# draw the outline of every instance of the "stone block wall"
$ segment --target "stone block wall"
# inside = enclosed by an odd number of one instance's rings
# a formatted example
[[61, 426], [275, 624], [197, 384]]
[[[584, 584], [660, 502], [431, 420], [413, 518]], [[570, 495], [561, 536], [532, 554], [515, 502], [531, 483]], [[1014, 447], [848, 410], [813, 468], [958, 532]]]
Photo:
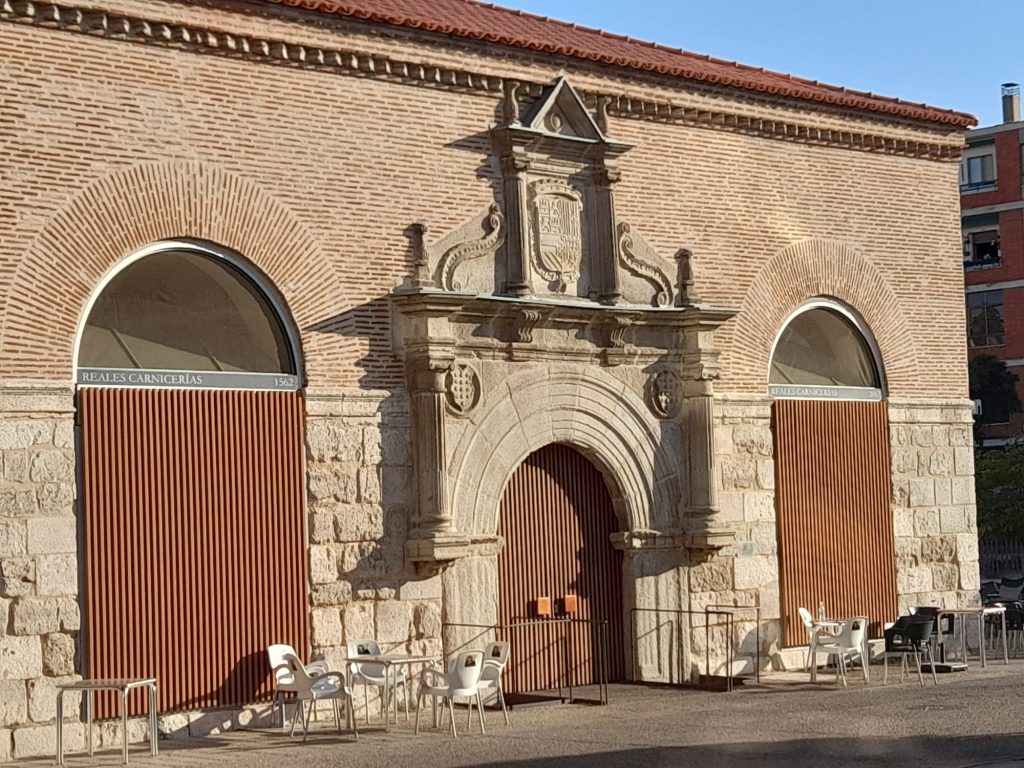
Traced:
[[322, 657], [340, 667], [348, 641], [375, 637], [389, 651], [438, 654], [441, 650], [441, 578], [420, 580], [404, 567], [404, 547], [409, 519], [414, 506], [408, 398], [386, 392], [313, 392], [307, 397], [307, 487], [311, 600], [311, 638], [314, 657]]
[[949, 608], [976, 607], [980, 602], [971, 410], [968, 402], [941, 401], [928, 404], [892, 399], [890, 405], [890, 427], [892, 451], [894, 528], [897, 560], [897, 584], [901, 614], [914, 605], [936, 605]]
[[[56, 684], [77, 677], [78, 636], [82, 626], [79, 605], [78, 536], [75, 512], [75, 475], [73, 393], [70, 388], [9, 384], [0, 389], [0, 762], [12, 757], [52, 753], [55, 744]], [[78, 702], [69, 697], [65, 704], [66, 718], [78, 720]], [[80, 730], [69, 732], [69, 745], [74, 743]]]
[[[893, 398], [889, 402], [892, 472], [892, 502], [900, 614], [917, 605], [934, 605], [951, 608], [972, 607], [978, 604], [979, 573], [970, 406], [962, 401], [927, 401]], [[779, 659], [780, 619], [779, 571], [776, 524], [771, 400], [721, 394], [716, 401], [716, 446], [722, 518], [737, 531], [737, 542], [708, 562], [694, 565], [689, 570], [690, 610], [699, 611], [712, 604], [759, 605], [761, 609], [761, 668]], [[705, 653], [710, 653], [712, 670], [724, 675], [726, 652], [725, 628], [712, 629], [709, 642], [702, 616], [695, 616], [691, 623], [690, 650], [692, 665], [702, 666]], [[741, 667], [753, 664], [754, 623], [737, 616], [733, 637], [734, 663]]]
[[[736, 544], [721, 551], [709, 561], [691, 566], [689, 573], [690, 610], [700, 612], [714, 605], [760, 606], [761, 669], [766, 669], [779, 636], [779, 586], [775, 510], [775, 491], [774, 446], [771, 428], [771, 401], [767, 398], [720, 395], [716, 398], [715, 442], [717, 479], [722, 522], [737, 532]], [[711, 674], [726, 674], [728, 624], [724, 615], [709, 616], [710, 631], [706, 630], [704, 616], [697, 615], [692, 618], [691, 639], [692, 667], [703, 674], [705, 656], [710, 655]], [[756, 661], [757, 614], [750, 610], [736, 610], [732, 623], [733, 673], [752, 672]]]

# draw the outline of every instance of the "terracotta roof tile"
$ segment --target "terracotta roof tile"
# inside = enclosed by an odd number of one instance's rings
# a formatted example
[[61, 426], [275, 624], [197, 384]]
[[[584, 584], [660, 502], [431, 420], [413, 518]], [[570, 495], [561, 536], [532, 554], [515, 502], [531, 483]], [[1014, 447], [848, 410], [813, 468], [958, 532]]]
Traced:
[[589, 60], [616, 66], [798, 99], [881, 113], [923, 121], [967, 127], [978, 123], [973, 115], [848, 89], [655, 44], [472, 0], [262, 0], [268, 3], [296, 7], [373, 22], [417, 29], [469, 39]]

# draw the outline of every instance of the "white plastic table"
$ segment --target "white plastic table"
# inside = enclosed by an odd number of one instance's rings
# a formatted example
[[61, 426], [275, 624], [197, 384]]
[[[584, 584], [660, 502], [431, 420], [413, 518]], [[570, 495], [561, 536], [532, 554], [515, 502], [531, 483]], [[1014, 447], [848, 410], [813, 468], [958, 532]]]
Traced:
[[[398, 671], [398, 667], [403, 665], [407, 666], [415, 664], [426, 664], [432, 666], [438, 661], [434, 656], [422, 655], [394, 654], [385, 654], [371, 657], [361, 656], [353, 660], [362, 662], [379, 663], [384, 666], [385, 681], [389, 683], [391, 692], [396, 726], [398, 721], [398, 698], [396, 694]], [[390, 706], [385, 713], [385, 721], [386, 731], [390, 730], [391, 715]], [[411, 685], [411, 675], [406, 675], [406, 686]], [[406, 692], [407, 700], [409, 695], [407, 686]]]
[[999, 605], [991, 605], [977, 608], [963, 609], [943, 609], [938, 611], [938, 625], [941, 631], [942, 617], [948, 616], [952, 619], [953, 636], [954, 642], [956, 637], [956, 625], [959, 619], [960, 627], [960, 659], [966, 667], [968, 662], [967, 625], [968, 619], [976, 619], [978, 626], [979, 656], [982, 667], [987, 667], [985, 628], [985, 617], [990, 616], [999, 616], [1000, 620], [1003, 649], [1004, 663], [1008, 665], [1008, 656], [1006, 622], [1006, 607]]
[[63, 723], [63, 699], [66, 691], [83, 691], [85, 696], [87, 749], [89, 757], [93, 755], [92, 720], [92, 700], [93, 692], [99, 690], [108, 690], [120, 692], [122, 697], [122, 727], [123, 741], [122, 752], [123, 764], [128, 765], [127, 723], [128, 719], [127, 699], [130, 692], [136, 689], [145, 687], [149, 688], [149, 713], [150, 727], [149, 731], [150, 753], [153, 757], [158, 755], [157, 736], [157, 681], [154, 677], [145, 679], [103, 679], [75, 681], [58, 685], [57, 712], [57, 765], [64, 765]]

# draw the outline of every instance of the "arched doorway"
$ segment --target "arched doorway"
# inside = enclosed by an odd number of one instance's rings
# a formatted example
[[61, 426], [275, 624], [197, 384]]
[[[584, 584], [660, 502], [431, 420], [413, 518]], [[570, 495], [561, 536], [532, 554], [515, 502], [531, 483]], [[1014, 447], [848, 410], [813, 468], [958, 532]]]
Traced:
[[834, 301], [817, 300], [797, 309], [785, 324], [776, 341], [771, 363], [769, 390], [776, 400], [773, 406], [776, 464], [776, 504], [780, 571], [780, 595], [785, 645], [806, 645], [806, 632], [797, 612], [800, 606], [815, 612], [821, 602], [830, 616], [868, 616], [873, 636], [879, 636], [883, 622], [895, 617], [897, 610], [893, 524], [891, 505], [891, 463], [887, 404], [883, 398], [883, 370], [870, 332], [855, 313]]
[[[84, 316], [77, 346], [77, 370], [87, 654], [84, 673], [93, 678], [158, 677], [160, 711], [245, 704], [271, 693], [264, 655], [267, 644], [285, 641], [304, 651], [308, 645], [303, 473], [304, 420], [299, 352], [287, 313], [263, 277], [238, 257], [204, 243], [159, 243], [122, 262], [95, 295]], [[97, 716], [113, 715], [108, 699], [97, 701]]]
[[601, 472], [581, 454], [567, 445], [551, 444], [533, 453], [516, 469], [506, 487], [499, 512], [499, 533], [505, 542], [498, 559], [499, 587], [498, 623], [505, 626], [561, 617], [584, 620], [572, 625], [523, 626], [507, 633], [514, 647], [506, 687], [510, 693], [552, 690], [570, 684], [580, 686], [596, 683], [606, 675], [612, 681], [624, 678], [622, 578], [622, 553], [611, 546], [611, 535], [619, 529], [611, 498]]

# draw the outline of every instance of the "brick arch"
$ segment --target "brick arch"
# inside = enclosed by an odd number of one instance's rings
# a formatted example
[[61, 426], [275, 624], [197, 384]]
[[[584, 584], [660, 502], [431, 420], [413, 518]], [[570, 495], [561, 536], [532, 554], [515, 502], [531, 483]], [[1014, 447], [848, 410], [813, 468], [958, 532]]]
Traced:
[[863, 255], [842, 243], [814, 239], [795, 243], [775, 255], [754, 278], [743, 302], [731, 334], [722, 338], [724, 378], [720, 387], [724, 390], [766, 393], [772, 345], [785, 320], [799, 304], [816, 297], [834, 298], [854, 309], [864, 321], [877, 342], [889, 393], [900, 395], [921, 390], [915, 343], [899, 300], [885, 276]]
[[623, 530], [677, 528], [678, 522], [673, 517], [680, 479], [675, 469], [685, 462], [669, 460], [663, 429], [675, 428], [652, 417], [641, 398], [600, 370], [555, 369], [542, 376], [535, 370], [522, 370], [487, 394], [483, 409], [462, 433], [452, 455], [451, 468], [455, 525], [461, 533], [492, 535], [497, 531], [500, 500], [510, 476], [527, 456], [550, 443], [564, 443], [579, 451], [603, 471]]
[[78, 192], [41, 232], [21, 257], [5, 298], [0, 328], [0, 354], [9, 377], [70, 380], [74, 342], [81, 315], [98, 284], [122, 258], [157, 241], [187, 238], [202, 239], [237, 252], [253, 262], [276, 286], [301, 331], [308, 376], [326, 375], [344, 359], [338, 346], [354, 342], [337, 335], [314, 334], [305, 329], [338, 311], [329, 290], [338, 281], [317, 240], [293, 212], [254, 182], [207, 163], [185, 161], [137, 165], [102, 177]]

